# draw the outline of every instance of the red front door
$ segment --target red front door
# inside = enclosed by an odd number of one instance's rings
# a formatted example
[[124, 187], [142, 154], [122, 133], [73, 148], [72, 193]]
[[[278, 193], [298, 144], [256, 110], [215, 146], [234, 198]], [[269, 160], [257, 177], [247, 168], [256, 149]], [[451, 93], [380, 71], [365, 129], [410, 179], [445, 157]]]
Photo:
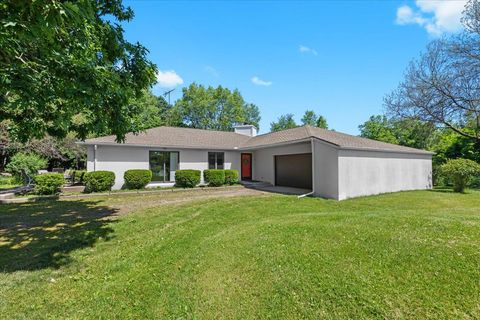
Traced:
[[251, 180], [252, 178], [252, 154], [248, 153], [242, 153], [241, 156], [241, 179], [244, 180]]

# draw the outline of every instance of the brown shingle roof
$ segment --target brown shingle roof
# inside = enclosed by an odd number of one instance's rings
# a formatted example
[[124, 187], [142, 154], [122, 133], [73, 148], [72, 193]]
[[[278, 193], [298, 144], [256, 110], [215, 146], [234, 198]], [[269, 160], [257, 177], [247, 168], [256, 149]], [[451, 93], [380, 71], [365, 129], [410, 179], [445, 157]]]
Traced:
[[[126, 135], [125, 145], [157, 146], [166, 147], [232, 150], [234, 149], [241, 149], [246, 150], [254, 148], [265, 147], [274, 145], [306, 140], [310, 138], [315, 138], [344, 149], [357, 149], [379, 151], [387, 151], [407, 153], [419, 153], [432, 154], [431, 152], [382, 142], [350, 135], [334, 131], [308, 126], [303, 126], [295, 128], [250, 137], [232, 132], [172, 127], [160, 127], [149, 129], [144, 132], [137, 135], [130, 133]], [[85, 140], [85, 144], [115, 144], [115, 135]]]
[[[196, 129], [189, 128], [171, 127], [162, 126], [150, 129], [138, 134], [129, 133], [126, 136], [124, 145], [159, 146], [184, 148], [219, 149], [223, 149], [227, 150], [236, 148], [243, 143], [247, 141], [250, 137], [231, 132]], [[85, 140], [85, 144], [115, 144], [115, 136], [112, 135]]]

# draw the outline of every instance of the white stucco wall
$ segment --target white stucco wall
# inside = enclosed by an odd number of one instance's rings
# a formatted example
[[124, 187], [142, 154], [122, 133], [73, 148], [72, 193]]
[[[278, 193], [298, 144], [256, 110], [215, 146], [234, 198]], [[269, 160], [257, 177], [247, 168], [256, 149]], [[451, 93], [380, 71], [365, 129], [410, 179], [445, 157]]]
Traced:
[[311, 142], [302, 142], [300, 143], [291, 144], [275, 147], [265, 148], [253, 151], [253, 180], [264, 181], [275, 185], [274, 156], [277, 155], [300, 154], [305, 153], [311, 153]]
[[354, 197], [407, 190], [429, 189], [432, 188], [432, 168], [431, 155], [418, 154], [404, 154], [400, 153], [348, 150], [339, 150], [338, 171], [339, 191], [338, 200]]
[[314, 172], [313, 189], [314, 195], [326, 198], [338, 199], [338, 149], [324, 142], [315, 139], [312, 141], [313, 171]]
[[179, 152], [179, 169], [192, 169], [203, 170], [208, 169], [208, 151], [225, 152], [225, 158], [224, 163], [225, 169], [231, 169], [240, 170], [240, 152], [234, 151], [210, 150], [178, 149], [149, 148], [144, 147], [114, 146], [97, 145], [96, 156], [96, 165], [94, 165], [94, 146], [87, 146], [87, 171], [102, 170], [114, 171], [116, 178], [113, 189], [119, 189], [123, 186], [124, 182], [123, 176], [125, 171], [131, 169], [149, 169], [149, 151], [175, 151]]

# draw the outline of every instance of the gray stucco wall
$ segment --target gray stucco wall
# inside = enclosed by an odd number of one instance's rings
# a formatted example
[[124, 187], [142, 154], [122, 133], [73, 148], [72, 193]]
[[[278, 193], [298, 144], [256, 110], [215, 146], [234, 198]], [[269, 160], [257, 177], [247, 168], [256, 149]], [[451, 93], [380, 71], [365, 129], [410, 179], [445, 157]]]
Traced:
[[[192, 169], [203, 170], [208, 169], [208, 154], [209, 150], [180, 149], [171, 149], [140, 147], [118, 146], [113, 146], [97, 145], [95, 171], [104, 170], [114, 171], [116, 178], [113, 189], [120, 189], [124, 182], [123, 176], [125, 171], [131, 169], [149, 169], [149, 150], [168, 151], [178, 151], [180, 159], [179, 169]], [[225, 169], [233, 169], [240, 170], [240, 152], [232, 151], [211, 150], [212, 151], [225, 153], [225, 158], [224, 163]], [[94, 171], [94, 157], [93, 146], [87, 146], [87, 171]]]
[[253, 179], [255, 180], [267, 182], [273, 184], [275, 183], [274, 159], [275, 155], [285, 155], [292, 154], [311, 153], [311, 142], [302, 142], [300, 143], [291, 144], [275, 147], [265, 148], [253, 151], [252, 150], [253, 158]]
[[428, 189], [432, 188], [432, 168], [431, 155], [419, 154], [407, 154], [387, 152], [361, 151], [353, 150], [339, 150], [338, 171], [339, 191], [338, 200], [354, 197], [407, 190], [411, 190]]
[[314, 139], [312, 142], [313, 166], [314, 174], [313, 187], [314, 195], [326, 198], [338, 199], [338, 149], [326, 143]]

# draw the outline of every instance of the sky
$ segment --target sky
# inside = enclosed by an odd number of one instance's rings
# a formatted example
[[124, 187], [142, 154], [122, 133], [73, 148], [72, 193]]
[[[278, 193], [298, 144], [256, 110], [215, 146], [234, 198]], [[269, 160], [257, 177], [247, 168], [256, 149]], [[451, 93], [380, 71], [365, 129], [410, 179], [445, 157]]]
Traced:
[[124, 26], [126, 38], [132, 42], [141, 42], [149, 51], [149, 59], [155, 63], [159, 70], [153, 92], [158, 95], [172, 89], [171, 102], [181, 97], [182, 88], [194, 82], [208, 86], [222, 86], [239, 90], [246, 101], [258, 105], [261, 114], [260, 133], [269, 132], [270, 124], [283, 114], [293, 113], [298, 124], [305, 110], [312, 110], [326, 117], [330, 128], [350, 134], [359, 134], [358, 127], [372, 115], [383, 113], [383, 97], [398, 86], [409, 62], [420, 54], [430, 40], [462, 30], [460, 20], [465, 1], [434, 1], [430, 0], [404, 1], [250, 1], [172, 2], [148, 0], [123, 1], [134, 10], [135, 18]]

